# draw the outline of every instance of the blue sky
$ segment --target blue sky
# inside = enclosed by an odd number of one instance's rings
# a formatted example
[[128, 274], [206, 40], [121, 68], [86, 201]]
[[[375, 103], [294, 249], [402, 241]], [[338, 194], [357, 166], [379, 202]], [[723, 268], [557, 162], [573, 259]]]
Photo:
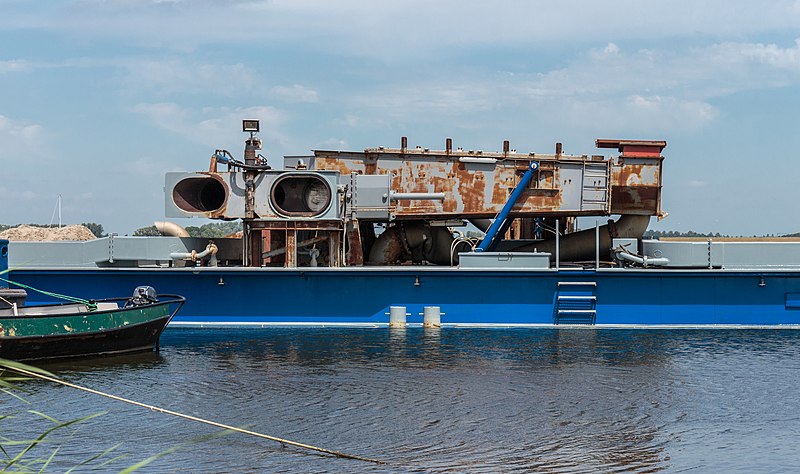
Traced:
[[[651, 228], [752, 235], [800, 232], [800, 1], [560, 1], [331, 1], [315, 0], [230, 1], [132, 0], [26, 1], [0, 0], [0, 223], [49, 222], [59, 193], [65, 222], [100, 222], [107, 231], [124, 234], [163, 218], [163, 174], [168, 171], [205, 169], [214, 148], [242, 152], [241, 118], [260, 118], [266, 154], [275, 164], [283, 154], [304, 154], [313, 149], [361, 149], [378, 145], [397, 146], [405, 134], [411, 146], [443, 148], [446, 136], [464, 148], [499, 150], [505, 138], [519, 151], [551, 152], [560, 140], [566, 153], [595, 153], [594, 138], [666, 139], [663, 207], [671, 216]], [[177, 220], [181, 225], [199, 225], [201, 220]]]

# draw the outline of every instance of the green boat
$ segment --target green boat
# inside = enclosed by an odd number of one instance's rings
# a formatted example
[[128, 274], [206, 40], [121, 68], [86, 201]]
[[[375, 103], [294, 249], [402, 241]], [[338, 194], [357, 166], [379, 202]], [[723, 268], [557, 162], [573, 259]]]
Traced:
[[137, 287], [132, 297], [112, 298], [85, 302], [26, 306], [22, 297], [0, 309], [0, 358], [15, 360], [32, 360], [92, 356], [158, 350], [160, 334], [185, 302], [185, 298], [177, 295], [159, 295], [150, 287]]

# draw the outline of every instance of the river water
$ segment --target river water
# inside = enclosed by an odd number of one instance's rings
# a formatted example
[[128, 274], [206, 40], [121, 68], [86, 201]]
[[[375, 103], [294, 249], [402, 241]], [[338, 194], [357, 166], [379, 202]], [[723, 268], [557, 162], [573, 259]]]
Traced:
[[[335, 458], [236, 433], [210, 438], [218, 429], [45, 382], [24, 382], [26, 404], [2, 394], [3, 410], [18, 417], [0, 421], [0, 434], [16, 440], [38, 434], [52, 425], [25, 410], [37, 410], [62, 421], [101, 412], [106, 414], [55, 432], [54, 443], [38, 447], [40, 457], [61, 446], [48, 470], [59, 473], [119, 443], [113, 453], [82, 466], [79, 470], [117, 471], [170, 448], [178, 448], [142, 468], [140, 472], [677, 472], [797, 472], [800, 468], [800, 330], [467, 329], [461, 328], [391, 330], [379, 328], [169, 329], [163, 334], [161, 352], [44, 366], [68, 381], [157, 406], [312, 445], [385, 461], [382, 465]], [[104, 466], [100, 463], [117, 455], [127, 456]]]

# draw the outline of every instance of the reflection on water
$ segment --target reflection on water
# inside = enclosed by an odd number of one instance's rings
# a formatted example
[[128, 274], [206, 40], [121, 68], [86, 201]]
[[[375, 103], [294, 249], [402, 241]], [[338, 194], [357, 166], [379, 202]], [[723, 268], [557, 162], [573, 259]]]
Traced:
[[[162, 337], [162, 353], [54, 364], [45, 367], [72, 381], [151, 404], [319, 446], [387, 460], [385, 467], [323, 457], [237, 434], [213, 441], [193, 444], [150, 465], [151, 472], [174, 471], [213, 472], [261, 471], [472, 472], [522, 471], [553, 472], [724, 470], [777, 470], [800, 464], [794, 445], [800, 430], [797, 399], [800, 331], [753, 331], [541, 329], [423, 329], [272, 328], [203, 330], [169, 329]], [[130, 455], [128, 465], [182, 441], [213, 432], [211, 428], [44, 383], [33, 382], [27, 396], [37, 409], [64, 420], [100, 411], [110, 412], [84, 425], [59, 453], [60, 469], [121, 441], [120, 451]], [[41, 425], [13, 426], [18, 435]]]

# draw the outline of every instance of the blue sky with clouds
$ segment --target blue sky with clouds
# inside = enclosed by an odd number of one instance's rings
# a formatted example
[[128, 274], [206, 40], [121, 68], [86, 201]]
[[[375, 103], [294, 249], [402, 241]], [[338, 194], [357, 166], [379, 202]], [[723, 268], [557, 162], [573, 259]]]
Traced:
[[[261, 118], [266, 155], [276, 163], [283, 154], [303, 154], [314, 148], [357, 150], [378, 145], [397, 146], [401, 135], [409, 136], [409, 144], [442, 149], [446, 136], [464, 148], [499, 150], [505, 138], [518, 150], [550, 152], [560, 140], [566, 153], [595, 153], [594, 138], [666, 139], [663, 206], [670, 216], [652, 228], [755, 234], [800, 232], [800, 1], [565, 1], [557, 2], [517, 1], [479, 2], [469, 0], [369, 2], [347, 0], [193, 1], [106, 0], [38, 1], [0, 0], [0, 223], [49, 222], [59, 193], [65, 222], [99, 221], [108, 231], [124, 234], [163, 218], [163, 174], [168, 171], [204, 169], [216, 147], [242, 152], [241, 118]], [[197, 225], [202, 221], [178, 220], [181, 225]]]

